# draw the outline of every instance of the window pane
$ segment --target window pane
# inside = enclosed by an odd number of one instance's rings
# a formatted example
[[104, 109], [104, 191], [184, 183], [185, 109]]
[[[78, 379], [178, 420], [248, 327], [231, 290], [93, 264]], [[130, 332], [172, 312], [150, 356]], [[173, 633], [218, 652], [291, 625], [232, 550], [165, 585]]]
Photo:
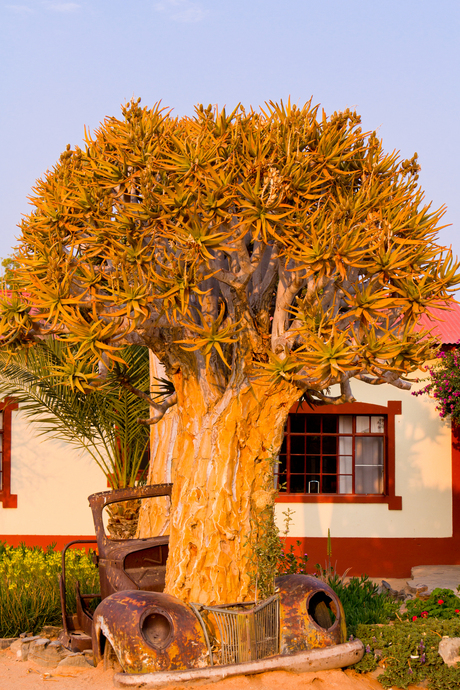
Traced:
[[342, 455], [352, 455], [353, 441], [352, 437], [350, 436], [348, 437], [339, 437], [339, 454]]
[[323, 454], [328, 455], [337, 454], [337, 436], [323, 436], [323, 446], [322, 450]]
[[284, 454], [286, 453], [287, 445], [287, 440], [286, 436], [285, 436], [282, 443], [280, 451], [280, 454]]
[[324, 415], [323, 418], [323, 433], [337, 433], [337, 415]]
[[[280, 464], [275, 468], [279, 490], [296, 494], [302, 493], [347, 494], [382, 494], [385, 489], [385, 442], [386, 416], [379, 414], [339, 415], [335, 414], [303, 414], [297, 413], [289, 415], [288, 434], [283, 442], [280, 458]], [[281, 487], [282, 482], [287, 482], [287, 487]]]
[[296, 455], [291, 455], [290, 469], [291, 473], [298, 474], [305, 472], [305, 457], [303, 454], [302, 456]]
[[306, 429], [308, 433], [320, 433], [321, 429], [321, 419], [320, 415], [306, 415]]
[[355, 467], [362, 465], [379, 465], [383, 466], [383, 438], [379, 437], [364, 437], [362, 438], [356, 438], [355, 447]]
[[0, 429], [3, 429], [3, 411], [0, 411]]
[[371, 416], [371, 433], [382, 433], [383, 435], [385, 428], [385, 420], [384, 416]]
[[290, 493], [305, 493], [305, 475], [292, 475], [291, 473], [290, 480]]
[[290, 450], [291, 454], [305, 454], [305, 436], [300, 436], [292, 435], [290, 441]]
[[323, 472], [329, 474], [335, 474], [337, 471], [337, 458], [333, 456], [328, 456], [330, 457], [324, 457], [323, 460]]
[[351, 494], [352, 492], [352, 478], [351, 476], [347, 476], [339, 475], [339, 489], [338, 493], [343, 494]]
[[339, 459], [339, 470], [341, 474], [347, 474], [351, 475], [352, 473], [352, 456], [340, 456]]
[[320, 472], [320, 464], [321, 466], [320, 456], [307, 456], [306, 459], [306, 472], [309, 473], [315, 474]]
[[370, 433], [370, 431], [369, 416], [363, 416], [359, 415], [357, 416], [356, 417], [356, 433]]
[[337, 482], [336, 475], [323, 475], [323, 481], [322, 492], [330, 494], [333, 493], [337, 493]]
[[361, 466], [355, 468], [355, 492], [358, 494], [379, 494], [383, 493], [383, 467], [373, 466]]
[[339, 433], [352, 433], [353, 428], [352, 421], [353, 418], [352, 415], [340, 415], [339, 418]]
[[291, 433], [305, 433], [305, 420], [306, 414], [290, 414], [290, 429]]
[[321, 436], [306, 436], [306, 452], [310, 454], [320, 454], [321, 450]]
[[318, 475], [308, 475], [306, 476], [307, 488], [307, 493], [319, 493], [320, 491], [320, 476]]

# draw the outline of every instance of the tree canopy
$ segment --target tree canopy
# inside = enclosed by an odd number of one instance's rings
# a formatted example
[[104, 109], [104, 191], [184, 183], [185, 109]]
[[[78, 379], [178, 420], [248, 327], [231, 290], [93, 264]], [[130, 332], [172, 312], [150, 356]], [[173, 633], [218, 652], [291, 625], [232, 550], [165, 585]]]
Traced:
[[[418, 185], [418, 157], [401, 161], [396, 153], [385, 154], [376, 133], [363, 133], [356, 112], [337, 112], [328, 118], [309, 102], [303, 107], [270, 103], [258, 112], [238, 106], [231, 114], [199, 106], [194, 117], [175, 118], [158, 104], [149, 110], [134, 100], [122, 108], [123, 119], [107, 118], [93, 136], [87, 133], [85, 149], [67, 147], [56, 166], [37, 182], [32, 198], [33, 210], [22, 222], [20, 244], [15, 256], [17, 297], [0, 302], [2, 346], [12, 352], [50, 331], [72, 346], [63, 375], [70, 383], [79, 375], [82, 358], [93, 361], [93, 371], [83, 377], [89, 387], [100, 378], [100, 361], [118, 361], [118, 349], [128, 342], [146, 345], [160, 358], [169, 376], [181, 369], [204, 379], [219, 398], [236, 375], [288, 381], [312, 402], [328, 401], [327, 388], [338, 382], [342, 390], [334, 402], [353, 399], [349, 381], [354, 377], [373, 383], [389, 382], [402, 387], [402, 377], [425, 361], [430, 343], [412, 328], [423, 311], [445, 299], [459, 280], [456, 261], [436, 241], [442, 210], [431, 211]], [[157, 405], [158, 418], [168, 406]]]

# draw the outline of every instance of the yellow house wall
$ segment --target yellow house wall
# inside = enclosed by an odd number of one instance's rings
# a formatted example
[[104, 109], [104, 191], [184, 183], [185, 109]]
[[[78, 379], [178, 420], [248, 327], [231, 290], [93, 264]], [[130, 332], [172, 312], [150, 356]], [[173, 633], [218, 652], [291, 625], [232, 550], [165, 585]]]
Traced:
[[[452, 537], [451, 425], [440, 419], [433, 401], [426, 396], [414, 397], [410, 391], [402, 391], [392, 386], [372, 386], [356, 381], [352, 388], [357, 401], [386, 405], [388, 400], [402, 400], [402, 414], [395, 417], [396, 495], [402, 496], [402, 511], [389, 511], [387, 505], [381, 504], [279, 503], [276, 507], [277, 520], [281, 529], [283, 525], [283, 512], [290, 508], [294, 513], [289, 532], [290, 537], [325, 537], [330, 527], [332, 537]], [[412, 391], [421, 388], [425, 384], [414, 384]]]
[[82, 454], [76, 449], [64, 442], [39, 436], [38, 426], [27, 421], [26, 417], [19, 412], [13, 412], [12, 431], [12, 450], [11, 489], [13, 493], [18, 495], [18, 509], [4, 509], [0, 502], [0, 535], [93, 535], [94, 531], [92, 517], [87, 498], [89, 494], [107, 489], [107, 482], [102, 472], [88, 454]]

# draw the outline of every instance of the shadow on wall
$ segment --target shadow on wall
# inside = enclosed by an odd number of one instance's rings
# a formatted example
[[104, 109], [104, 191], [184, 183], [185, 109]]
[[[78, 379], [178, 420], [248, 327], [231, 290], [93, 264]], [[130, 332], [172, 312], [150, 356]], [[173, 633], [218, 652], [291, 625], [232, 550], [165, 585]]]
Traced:
[[57, 439], [41, 437], [39, 430], [19, 416], [13, 418], [12, 441], [12, 489], [18, 496], [18, 509], [2, 512], [2, 534], [92, 534], [94, 530], [87, 498], [89, 494], [107, 489], [107, 482], [102, 472], [90, 456]]
[[[403, 410], [403, 414], [399, 423], [401, 427], [396, 440], [396, 482], [406, 468], [411, 477], [405, 477], [412, 492], [434, 488], [451, 491], [452, 483], [452, 437], [450, 420], [439, 418], [439, 413], [435, 410], [434, 401], [426, 396], [414, 398], [412, 395], [412, 400], [417, 403], [410, 405], [406, 404], [407, 411]], [[400, 436], [401, 442], [408, 450], [407, 454], [398, 450], [398, 436]]]

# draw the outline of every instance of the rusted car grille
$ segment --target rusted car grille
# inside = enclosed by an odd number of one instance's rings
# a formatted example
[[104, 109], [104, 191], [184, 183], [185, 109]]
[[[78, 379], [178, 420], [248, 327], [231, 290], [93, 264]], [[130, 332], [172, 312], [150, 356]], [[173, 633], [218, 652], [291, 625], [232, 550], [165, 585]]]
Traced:
[[275, 595], [258, 604], [254, 602], [230, 604], [209, 607], [196, 604], [191, 605], [199, 619], [205, 631], [212, 665], [217, 664], [232, 664], [261, 659], [278, 654], [280, 650], [279, 635], [279, 596]]

